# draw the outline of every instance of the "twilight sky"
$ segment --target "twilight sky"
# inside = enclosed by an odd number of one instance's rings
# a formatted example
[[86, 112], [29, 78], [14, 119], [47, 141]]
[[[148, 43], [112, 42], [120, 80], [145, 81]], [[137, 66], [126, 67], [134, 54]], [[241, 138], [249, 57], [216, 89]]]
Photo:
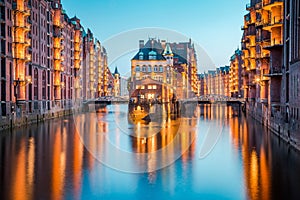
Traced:
[[[196, 48], [198, 55], [198, 68], [200, 72], [220, 66], [229, 65], [229, 58], [240, 44], [242, 32], [240, 27], [243, 23], [243, 15], [246, 13], [245, 6], [248, 0], [151, 0], [147, 1], [143, 0], [62, 0], [63, 7], [66, 11], [70, 18], [76, 14], [85, 28], [90, 28], [94, 34], [107, 48], [109, 58], [114, 58], [109, 60], [111, 70], [117, 65], [122, 75], [130, 70], [130, 59], [137, 50], [132, 48], [138, 48], [138, 40], [142, 39], [146, 40], [150, 37], [155, 37], [172, 42], [177, 39], [182, 40], [190, 38], [200, 49]], [[132, 43], [127, 52], [123, 52], [118, 56], [110, 54], [111, 48], [110, 44], [106, 44], [108, 40], [118, 41], [122, 39]], [[120, 46], [128, 45], [115, 42], [113, 49]], [[139, 33], [135, 33], [134, 29], [144, 30], [143, 34]], [[154, 32], [158, 29], [167, 30], [166, 35], [160, 31]], [[125, 32], [129, 33], [132, 37], [127, 40]], [[149, 30], [149, 27], [155, 27], [155, 30]], [[113, 40], [121, 34], [123, 37]], [[175, 34], [171, 34], [173, 30]]]

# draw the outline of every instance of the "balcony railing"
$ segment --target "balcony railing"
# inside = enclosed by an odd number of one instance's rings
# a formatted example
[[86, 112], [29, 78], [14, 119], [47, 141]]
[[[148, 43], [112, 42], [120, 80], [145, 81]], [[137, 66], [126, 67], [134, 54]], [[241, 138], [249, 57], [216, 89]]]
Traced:
[[268, 53], [257, 53], [256, 56], [256, 58], [270, 58], [270, 54]]
[[28, 38], [23, 39], [25, 38], [23, 37], [19, 37], [15, 38], [15, 41], [13, 42], [17, 43], [22, 44], [27, 47], [31, 45], [31, 40]]
[[267, 43], [269, 44], [265, 46], [262, 48], [268, 49], [276, 47], [282, 47], [283, 45], [282, 39], [280, 38], [273, 38], [270, 43]]
[[269, 26], [273, 26], [283, 24], [283, 18], [280, 16], [274, 16], [276, 17], [269, 18], [268, 21], [265, 21], [264, 26], [267, 26], [265, 27]]
[[263, 76], [269, 77], [278, 76], [282, 76], [282, 66], [278, 65], [273, 65], [273, 63], [271, 67], [270, 65], [270, 73]]
[[26, 60], [27, 58], [24, 53], [15, 53], [14, 57], [15, 59]]
[[30, 28], [30, 24], [26, 22], [19, 20], [20, 21], [16, 21], [14, 25], [15, 28], [21, 28], [27, 30], [31, 29]]
[[28, 16], [29, 14], [30, 16], [30, 10], [28, 9], [28, 5], [25, 3], [21, 3], [13, 2], [12, 5], [12, 9], [18, 12], [22, 12], [23, 14]]
[[55, 80], [54, 82], [54, 86], [61, 86], [61, 84], [60, 80]]

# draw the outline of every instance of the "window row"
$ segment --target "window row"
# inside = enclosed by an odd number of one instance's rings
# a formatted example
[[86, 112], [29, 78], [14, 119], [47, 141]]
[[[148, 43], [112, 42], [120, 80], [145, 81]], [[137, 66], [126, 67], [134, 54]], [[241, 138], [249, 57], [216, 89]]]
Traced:
[[152, 90], [156, 90], [157, 89], [157, 85], [148, 85], [147, 87], [144, 85], [136, 85], [136, 89], [142, 89], [143, 90], [147, 88], [147, 89]]
[[154, 67], [150, 66], [145, 66], [145, 65], [141, 67], [138, 65], [137, 65], [135, 69], [136, 72], [141, 72], [139, 71], [144, 72], [164, 72], [164, 70], [163, 66], [160, 65], [160, 66], [155, 65]]

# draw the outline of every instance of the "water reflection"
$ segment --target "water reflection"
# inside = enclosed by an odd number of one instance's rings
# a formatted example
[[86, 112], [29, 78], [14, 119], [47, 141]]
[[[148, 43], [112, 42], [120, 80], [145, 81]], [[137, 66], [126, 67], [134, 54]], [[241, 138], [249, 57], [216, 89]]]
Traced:
[[113, 110], [109, 110], [101, 108], [88, 114], [79, 114], [74, 117], [77, 130], [83, 143], [90, 153], [103, 164], [114, 169], [122, 171], [135, 173], [148, 172], [152, 172], [165, 167], [176, 161], [189, 147], [195, 139], [197, 122], [196, 111], [196, 104], [188, 104], [184, 106], [185, 110], [180, 116], [172, 114], [167, 114], [165, 105], [159, 105], [151, 107], [156, 111], [149, 113], [148, 119], [136, 118], [132, 119], [132, 115], [127, 113], [127, 108], [123, 105], [114, 105]]
[[[67, 117], [29, 126], [12, 132], [8, 131], [0, 133], [0, 199], [136, 199], [180, 199], [184, 198], [193, 199], [203, 198], [208, 199], [297, 199], [300, 193], [299, 189], [300, 183], [300, 155], [251, 119], [247, 119], [239, 115], [238, 109], [221, 105], [197, 105], [190, 117], [165, 118], [160, 122], [150, 122], [138, 128], [138, 123], [128, 123], [126, 105], [117, 105], [104, 108], [99, 112], [86, 115], [78, 115], [73, 121], [73, 117]], [[149, 169], [154, 169], [176, 152], [182, 154], [178, 160], [169, 166], [157, 171], [137, 174], [124, 173], [110, 168], [102, 164], [95, 157], [94, 152], [102, 152], [102, 155], [130, 167], [144, 165]], [[212, 121], [224, 125], [222, 134], [216, 146], [205, 159], [199, 159], [199, 152], [205, 139], [205, 135]], [[160, 156], [153, 154], [151, 159], [142, 156], [140, 160], [136, 157], [124, 158], [116, 151], [110, 151], [110, 145], [116, 146], [129, 152], [143, 155], [165, 149]], [[162, 127], [157, 133], [145, 138], [142, 131], [137, 138], [137, 130], [145, 130], [146, 126]]]

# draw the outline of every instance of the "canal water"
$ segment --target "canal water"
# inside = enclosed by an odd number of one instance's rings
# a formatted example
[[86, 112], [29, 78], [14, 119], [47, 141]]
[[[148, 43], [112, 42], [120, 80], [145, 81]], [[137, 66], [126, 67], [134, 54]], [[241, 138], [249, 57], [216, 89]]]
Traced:
[[93, 112], [60, 118], [18, 129], [5, 131], [0, 133], [0, 199], [53, 199], [57, 200], [62, 199], [254, 199], [300, 199], [300, 154], [279, 139], [252, 119], [247, 118], [234, 107], [223, 105], [196, 105], [192, 107], [187, 107], [188, 112], [179, 114], [165, 115], [155, 111], [143, 120], [136, 115], [129, 114], [127, 105], [123, 104], [100, 108]]

